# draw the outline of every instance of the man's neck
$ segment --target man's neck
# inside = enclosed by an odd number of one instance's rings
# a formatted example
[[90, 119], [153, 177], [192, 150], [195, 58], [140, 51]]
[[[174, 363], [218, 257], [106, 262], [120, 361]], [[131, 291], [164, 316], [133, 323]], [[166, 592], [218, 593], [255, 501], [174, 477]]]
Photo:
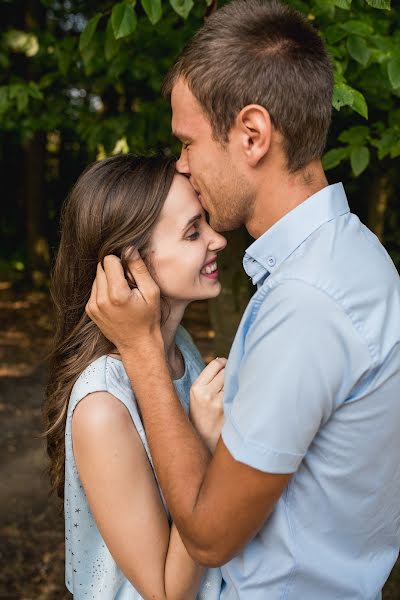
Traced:
[[282, 170], [269, 171], [267, 176], [263, 179], [259, 185], [253, 211], [246, 223], [246, 227], [251, 236], [256, 239], [269, 229], [286, 214], [329, 184], [327, 180], [320, 161], [314, 161], [300, 172], [292, 174]]

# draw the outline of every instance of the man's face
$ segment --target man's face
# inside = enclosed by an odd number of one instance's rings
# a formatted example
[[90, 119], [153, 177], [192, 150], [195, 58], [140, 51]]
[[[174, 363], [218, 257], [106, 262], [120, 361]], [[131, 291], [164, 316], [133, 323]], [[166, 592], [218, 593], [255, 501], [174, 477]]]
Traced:
[[239, 146], [230, 140], [224, 146], [213, 138], [211, 126], [197, 101], [183, 80], [179, 79], [173, 88], [171, 96], [172, 114], [172, 132], [182, 143], [181, 157], [177, 163], [177, 170], [188, 177], [193, 187], [198, 194], [200, 202], [209, 215], [210, 219], [210, 224], [216, 231], [229, 231], [239, 227], [246, 222], [253, 203], [254, 195], [254, 190], [244, 173], [244, 166], [241, 162], [242, 158]]

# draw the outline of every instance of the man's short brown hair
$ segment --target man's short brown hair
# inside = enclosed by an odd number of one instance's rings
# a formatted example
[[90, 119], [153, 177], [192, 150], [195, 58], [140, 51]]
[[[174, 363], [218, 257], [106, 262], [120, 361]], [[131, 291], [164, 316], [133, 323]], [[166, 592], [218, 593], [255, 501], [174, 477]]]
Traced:
[[317, 32], [301, 14], [277, 0], [233, 0], [209, 17], [203, 26], [188, 43], [167, 76], [164, 85], [164, 95], [170, 96], [173, 86], [182, 77], [202, 108], [211, 125], [215, 138], [227, 143], [230, 130], [240, 110], [248, 104], [262, 105], [269, 113], [274, 127], [283, 134], [288, 169], [292, 172], [300, 170], [312, 160], [320, 158], [323, 153], [331, 117], [333, 82], [332, 66], [323, 42]]

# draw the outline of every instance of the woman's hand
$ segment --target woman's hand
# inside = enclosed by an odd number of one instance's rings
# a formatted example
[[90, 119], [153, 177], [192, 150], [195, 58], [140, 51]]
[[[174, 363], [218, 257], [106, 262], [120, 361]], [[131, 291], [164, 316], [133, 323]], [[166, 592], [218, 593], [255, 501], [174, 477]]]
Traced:
[[223, 409], [224, 377], [225, 366], [227, 361], [225, 358], [216, 358], [208, 364], [192, 385], [190, 392], [190, 418], [193, 424], [200, 436], [211, 451], [213, 453], [218, 441], [224, 420]]

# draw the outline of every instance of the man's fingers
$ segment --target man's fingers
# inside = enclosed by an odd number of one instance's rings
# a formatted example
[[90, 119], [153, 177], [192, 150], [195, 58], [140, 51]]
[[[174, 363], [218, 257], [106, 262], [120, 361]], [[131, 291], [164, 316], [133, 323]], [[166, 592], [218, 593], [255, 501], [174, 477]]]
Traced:
[[155, 296], [159, 296], [159, 290], [158, 286], [150, 274], [145, 264], [138, 251], [136, 250], [132, 256], [129, 263], [129, 269], [139, 289], [146, 300], [150, 300]]
[[216, 376], [225, 366], [227, 362], [225, 358], [216, 358], [208, 364], [197, 378], [196, 383], [202, 385], [206, 385], [210, 383]]
[[97, 285], [97, 282], [96, 277], [93, 282], [90, 296], [85, 308], [85, 310], [90, 319], [92, 319], [93, 314], [96, 307]]
[[102, 274], [104, 274], [107, 288], [107, 294], [110, 300], [114, 304], [119, 304], [125, 302], [130, 293], [130, 289], [124, 273], [121, 261], [117, 256], [109, 255], [104, 258], [104, 270], [100, 266], [100, 270], [98, 267], [98, 278], [100, 273], [102, 284], [103, 282]]

